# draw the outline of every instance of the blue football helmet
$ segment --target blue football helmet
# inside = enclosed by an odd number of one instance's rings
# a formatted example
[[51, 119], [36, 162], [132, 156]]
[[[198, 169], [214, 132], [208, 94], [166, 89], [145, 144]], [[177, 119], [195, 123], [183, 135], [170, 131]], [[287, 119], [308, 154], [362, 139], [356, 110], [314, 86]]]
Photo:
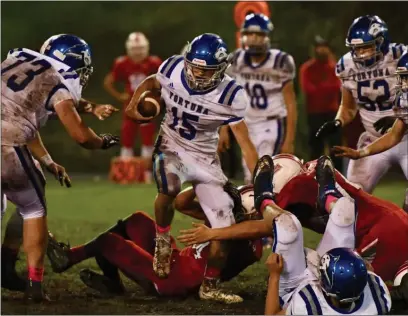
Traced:
[[342, 303], [347, 303], [355, 301], [360, 298], [368, 281], [368, 272], [364, 260], [356, 253], [352, 250], [347, 248], [335, 248], [322, 255], [319, 266], [321, 287], [325, 294], [335, 298]]
[[204, 92], [216, 87], [220, 84], [224, 77], [225, 72], [232, 59], [232, 54], [229, 54], [226, 43], [217, 34], [205, 33], [193, 39], [192, 43], [188, 43], [184, 56], [185, 65], [184, 70], [186, 81], [190, 89], [197, 91]]
[[346, 46], [351, 48], [352, 57], [355, 62], [365, 67], [371, 67], [383, 58], [383, 57], [388, 51], [390, 42], [388, 32], [388, 28], [385, 22], [377, 16], [367, 15], [355, 19], [349, 29], [346, 40]]
[[397, 78], [397, 82], [398, 82], [396, 87], [398, 92], [407, 93], [408, 91], [408, 52], [405, 52], [400, 58], [397, 64], [396, 74]]
[[261, 55], [265, 53], [270, 47], [270, 43], [269, 34], [273, 29], [273, 25], [270, 20], [266, 15], [262, 14], [250, 14], [246, 16], [241, 28], [241, 43], [244, 49], [253, 55]]
[[77, 72], [80, 78], [81, 85], [84, 86], [88, 83], [90, 77], [93, 72], [91, 50], [89, 45], [82, 39], [74, 35], [64, 34], [59, 34], [51, 37], [45, 41], [40, 50], [40, 53], [59, 61], [69, 66], [71, 71]]

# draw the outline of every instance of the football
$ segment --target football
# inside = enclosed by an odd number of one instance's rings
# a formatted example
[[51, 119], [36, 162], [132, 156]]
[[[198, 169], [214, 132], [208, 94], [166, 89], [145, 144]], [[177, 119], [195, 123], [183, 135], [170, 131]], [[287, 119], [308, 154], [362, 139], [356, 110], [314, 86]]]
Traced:
[[140, 96], [139, 103], [137, 107], [138, 112], [144, 117], [148, 118], [149, 117], [155, 117], [160, 113], [162, 101], [161, 97], [160, 92], [159, 90], [155, 91], [156, 90], [147, 90]]

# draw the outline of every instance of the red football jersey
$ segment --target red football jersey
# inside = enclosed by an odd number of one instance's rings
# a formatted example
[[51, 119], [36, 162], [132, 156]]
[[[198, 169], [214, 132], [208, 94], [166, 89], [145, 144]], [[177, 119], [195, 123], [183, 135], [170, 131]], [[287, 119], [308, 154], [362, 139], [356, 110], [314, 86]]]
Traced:
[[[336, 181], [356, 202], [358, 213], [356, 228], [357, 241], [367, 233], [372, 226], [393, 214], [394, 218], [404, 222], [408, 225], [408, 215], [399, 207], [392, 203], [373, 196], [356, 187], [345, 179], [340, 173], [336, 172]], [[318, 192], [318, 186], [315, 178], [315, 170], [304, 174], [298, 175], [286, 184], [281, 191], [276, 197], [276, 202], [280, 207], [285, 209], [290, 205], [301, 203], [314, 207], [316, 204], [316, 200]]]
[[159, 57], [155, 56], [150, 56], [146, 58], [143, 62], [139, 63], [135, 63], [127, 56], [119, 56], [114, 62], [111, 73], [112, 73], [113, 77], [116, 82], [124, 82], [126, 86], [126, 92], [132, 95], [136, 87], [148, 76], [157, 72], [160, 65], [161, 65], [162, 61]]

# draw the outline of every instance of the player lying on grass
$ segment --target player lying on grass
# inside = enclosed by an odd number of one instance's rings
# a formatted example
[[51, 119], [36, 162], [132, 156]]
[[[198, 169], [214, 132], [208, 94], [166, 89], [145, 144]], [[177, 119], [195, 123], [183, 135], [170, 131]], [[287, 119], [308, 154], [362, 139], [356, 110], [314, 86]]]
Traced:
[[[211, 229], [202, 224], [193, 229], [182, 231], [179, 240], [188, 244], [198, 241], [203, 242], [214, 239], [218, 240], [242, 238], [256, 238], [273, 235], [274, 237], [273, 251], [282, 255], [285, 263], [285, 270], [280, 279], [279, 290], [279, 301], [282, 306], [286, 304], [297, 287], [317, 278], [318, 272], [313, 269], [313, 265], [307, 265], [304, 251], [302, 226], [297, 218], [291, 213], [280, 208], [274, 201], [272, 180], [275, 167], [272, 158], [264, 155], [259, 161], [254, 173], [254, 200], [256, 209], [261, 211], [263, 215], [262, 220], [241, 223], [227, 228]], [[340, 192], [337, 188], [334, 169], [330, 158], [322, 156], [315, 167], [317, 187], [318, 185], [317, 200], [321, 209], [330, 214], [324, 234], [317, 248], [317, 258], [324, 255], [332, 249], [340, 247], [354, 248], [355, 244], [354, 228], [356, 216], [355, 201], [344, 191]], [[353, 298], [360, 295], [359, 289], [355, 286], [350, 292], [348, 287], [342, 289], [344, 298]], [[391, 306], [388, 296], [376, 312], [382, 314], [388, 312]], [[383, 291], [387, 291], [385, 284], [377, 277], [372, 279], [373, 285]], [[372, 296], [376, 295], [375, 291], [365, 294], [365, 300], [373, 301]], [[364, 310], [368, 311], [368, 307], [364, 304]], [[272, 309], [267, 309], [266, 313], [270, 313]], [[314, 293], [308, 294], [314, 297]], [[360, 289], [364, 289], [365, 284]]]
[[[122, 294], [125, 290], [118, 273], [119, 270], [142, 287], [149, 293], [164, 296], [177, 296], [197, 293], [203, 280], [209, 252], [209, 242], [189, 246], [182, 249], [177, 248], [173, 238], [171, 242], [172, 250], [171, 271], [167, 279], [160, 278], [154, 273], [152, 265], [155, 246], [155, 221], [143, 212], [136, 212], [124, 220], [120, 220], [117, 224], [91, 241], [83, 245], [71, 248], [58, 242], [51, 236], [47, 253], [54, 271], [60, 273], [66, 270], [72, 266], [89, 258], [94, 257], [103, 273], [102, 275], [87, 269], [80, 271], [80, 278], [88, 286], [103, 293], [112, 294]], [[259, 260], [262, 256], [262, 245], [260, 239], [235, 241], [231, 243], [231, 250], [226, 259], [226, 264], [221, 272], [221, 281], [227, 281], [236, 276], [246, 268]], [[192, 209], [183, 209], [183, 213], [198, 219], [207, 220], [202, 211], [197, 211], [195, 206], [199, 205], [195, 198], [194, 191], [190, 188], [180, 193], [175, 200], [176, 205], [191, 205]], [[241, 209], [239, 192], [229, 187], [229, 191], [236, 203], [235, 212], [237, 221], [259, 218], [259, 214], [250, 210]]]

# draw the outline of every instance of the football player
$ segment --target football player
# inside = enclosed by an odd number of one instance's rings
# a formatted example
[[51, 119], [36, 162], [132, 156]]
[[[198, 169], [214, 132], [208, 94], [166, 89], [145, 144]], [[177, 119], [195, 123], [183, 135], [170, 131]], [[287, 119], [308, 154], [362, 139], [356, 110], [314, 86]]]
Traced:
[[[273, 184], [274, 162], [270, 156], [263, 156], [258, 162], [254, 172], [254, 194], [255, 208], [261, 211], [263, 216], [262, 220], [244, 222], [224, 228], [209, 228], [204, 225], [196, 224], [196, 228], [182, 231], [178, 239], [182, 242], [189, 244], [193, 243], [197, 240], [201, 241], [249, 238], [259, 238], [273, 235], [274, 239], [272, 251], [282, 254], [285, 259], [285, 271], [282, 276], [279, 291], [281, 305], [285, 304], [290, 298], [293, 291], [299, 284], [315, 278], [316, 272], [312, 265], [307, 263], [303, 241], [303, 233], [301, 223], [293, 214], [281, 208], [273, 202]], [[356, 215], [354, 201], [347, 193], [338, 191], [335, 185], [334, 170], [330, 158], [322, 155], [316, 168], [316, 178], [319, 188], [318, 197], [319, 205], [330, 214], [327, 226], [322, 239], [317, 249], [317, 254], [322, 255], [332, 248], [341, 247], [355, 248], [354, 226]]]
[[[381, 153], [390, 149], [398, 145], [406, 150], [400, 150], [400, 160], [402, 165], [408, 166], [408, 139], [406, 136], [408, 129], [408, 53], [404, 53], [398, 62], [396, 71], [397, 81], [397, 97], [394, 109], [395, 118], [391, 117], [386, 117], [390, 122], [389, 130], [387, 133], [388, 126], [384, 128], [385, 135], [377, 139], [370, 144], [358, 150], [341, 146], [335, 146], [334, 150], [337, 156], [347, 157], [355, 160]], [[404, 208], [408, 213], [408, 189], [407, 191]]]
[[[150, 43], [144, 34], [140, 32], [132, 32], [128, 37], [125, 44], [127, 55], [118, 57], [114, 62], [112, 69], [106, 76], [104, 80], [104, 87], [115, 99], [124, 104], [124, 108], [128, 104], [133, 93], [139, 84], [149, 75], [156, 73], [162, 61], [159, 57], [149, 54]], [[135, 138], [140, 126], [140, 133], [142, 142], [141, 151], [141, 155], [151, 167], [151, 159], [153, 151], [153, 147], [155, 128], [154, 123], [150, 122], [142, 124], [137, 123], [127, 117], [124, 110], [121, 129], [121, 151], [120, 156], [123, 158], [133, 157], [133, 149]], [[115, 87], [116, 82], [121, 82], [125, 83], [125, 92], [118, 91]], [[145, 181], [151, 182], [151, 170], [145, 171]]]
[[[278, 49], [271, 49], [269, 36], [273, 29], [273, 25], [267, 16], [260, 14], [250, 14], [245, 17], [241, 30], [241, 42], [243, 47], [235, 52], [233, 62], [228, 71], [245, 89], [250, 99], [250, 104], [244, 117], [248, 127], [250, 137], [256, 148], [259, 156], [268, 155], [275, 155], [281, 152], [294, 153], [294, 141], [296, 132], [297, 108], [293, 82], [296, 73], [296, 69], [293, 57], [285, 52]], [[221, 131], [221, 142], [228, 142], [228, 127], [223, 127]], [[246, 184], [251, 181], [251, 175], [243, 160], [243, 166]]]
[[391, 308], [391, 298], [386, 285], [374, 272], [368, 270], [363, 259], [350, 248], [332, 248], [321, 257], [319, 265], [319, 275], [313, 280], [300, 285], [295, 289], [289, 302], [286, 307], [282, 308], [279, 302], [279, 285], [283, 276], [283, 268], [286, 263], [282, 256], [272, 252], [267, 261], [269, 271], [268, 288], [265, 310], [265, 315], [277, 315], [282, 314], [295, 315], [387, 315]]
[[[89, 149], [107, 149], [118, 143], [118, 137], [107, 134], [98, 135], [84, 124], [77, 111], [93, 111], [96, 106], [81, 98], [82, 89], [87, 83], [92, 72], [90, 47], [85, 41], [74, 35], [61, 34], [50, 38], [43, 46], [40, 53], [27, 49], [17, 49], [10, 52], [6, 60], [2, 61], [2, 158], [2, 192], [17, 208], [24, 220], [24, 232], [23, 245], [27, 255], [28, 277], [26, 297], [35, 301], [41, 301], [45, 299], [42, 287], [44, 257], [47, 232], [46, 209], [44, 190], [45, 181], [41, 172], [37, 169], [27, 145], [39, 138], [38, 129], [44, 125], [51, 114], [56, 114], [71, 137], [83, 147]], [[115, 109], [110, 106], [103, 106], [102, 112], [109, 116]], [[50, 159], [45, 150], [41, 159], [46, 165]]]
[[[166, 112], [155, 147], [153, 169], [158, 192], [155, 202], [155, 208], [157, 235], [153, 266], [155, 273], [162, 278], [169, 276], [171, 255], [170, 227], [174, 214], [172, 203], [184, 182], [191, 182], [206, 216], [212, 227], [225, 227], [234, 223], [231, 198], [223, 190], [223, 185], [228, 181], [222, 171], [217, 154], [218, 132], [220, 126], [229, 124], [242, 150], [244, 158], [252, 172], [257, 160], [257, 153], [248, 135], [247, 127], [243, 119], [248, 100], [242, 87], [224, 73], [231, 59], [224, 41], [216, 34], [206, 33], [195, 38], [188, 46], [184, 56], [172, 56], [161, 65], [157, 74], [148, 77], [136, 90], [126, 110], [127, 116], [140, 121], [152, 119], [141, 116], [137, 109], [142, 93], [148, 90], [159, 91], [166, 105]], [[243, 299], [236, 295], [226, 295], [217, 288], [226, 247], [217, 241], [210, 244], [210, 253], [204, 280], [199, 292], [200, 298], [225, 302], [239, 302]]]
[[[335, 120], [327, 122], [320, 128], [316, 135], [318, 137], [323, 137], [350, 123], [359, 110], [366, 131], [361, 135], [357, 145], [358, 151], [382, 136], [380, 132], [376, 130], [374, 125], [382, 118], [392, 115], [392, 108], [397, 95], [397, 79], [395, 75], [398, 60], [406, 50], [406, 45], [390, 43], [387, 24], [377, 16], [367, 15], [355, 19], [349, 29], [346, 40], [346, 45], [351, 51], [342, 57], [337, 64], [336, 73], [342, 82], [342, 101]], [[387, 171], [394, 162], [398, 162], [408, 179], [407, 146], [407, 141], [403, 140], [389, 150], [374, 156], [370, 156], [357, 160], [351, 160], [347, 173], [347, 177], [350, 181], [360, 184], [366, 192], [371, 193], [379, 180]]]
[[[80, 271], [80, 279], [87, 285], [103, 293], [121, 294], [125, 291], [119, 275], [118, 270], [139, 284], [148, 293], [164, 296], [178, 296], [196, 293], [203, 280], [207, 259], [209, 255], [209, 242], [178, 249], [173, 238], [171, 239], [172, 255], [172, 269], [170, 275], [165, 279], [157, 277], [152, 268], [156, 230], [154, 220], [142, 212], [137, 212], [124, 219], [119, 221], [116, 225], [84, 245], [70, 248], [66, 245], [59, 243], [51, 235], [47, 253], [54, 271], [60, 273], [90, 257], [94, 257], [103, 273], [102, 275], [88, 269]], [[220, 281], [227, 281], [233, 278], [250, 265], [260, 260], [262, 256], [262, 247], [261, 240], [252, 240], [234, 241], [227, 258], [225, 267], [221, 270]], [[189, 209], [183, 208], [180, 212], [193, 217], [208, 222], [203, 212], [195, 206], [197, 203], [193, 188], [188, 188], [177, 196], [175, 201], [176, 207], [188, 205], [193, 207]], [[235, 213], [237, 222], [241, 220], [249, 220], [257, 218], [257, 213], [251, 209], [241, 208], [239, 192], [234, 192], [238, 195], [238, 203], [233, 205], [238, 209]]]

